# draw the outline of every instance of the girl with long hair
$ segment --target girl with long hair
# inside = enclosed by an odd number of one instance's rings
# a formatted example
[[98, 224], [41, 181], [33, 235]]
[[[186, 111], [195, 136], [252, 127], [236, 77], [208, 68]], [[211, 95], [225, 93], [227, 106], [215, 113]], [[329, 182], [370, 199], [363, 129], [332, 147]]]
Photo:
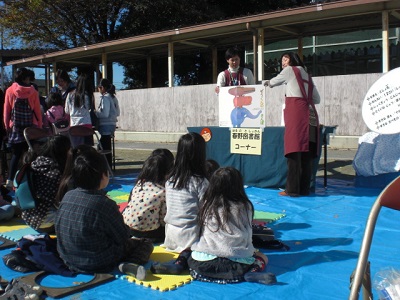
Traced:
[[206, 147], [205, 142], [201, 135], [191, 132], [182, 136], [179, 141], [174, 166], [166, 183], [166, 198], [167, 212], [165, 218], [165, 240], [163, 245], [168, 250], [176, 252], [180, 252], [191, 247], [198, 237], [199, 229], [197, 224], [200, 199], [201, 199], [208, 185], [208, 181], [206, 177], [205, 163], [206, 159]]
[[168, 150], [165, 153], [153, 154], [148, 157], [144, 163], [141, 171], [138, 176], [136, 183], [130, 193], [128, 204], [122, 213], [125, 223], [130, 227], [132, 235], [136, 237], [143, 237], [152, 239], [154, 243], [164, 241], [165, 235], [165, 225], [164, 218], [166, 213], [165, 184], [168, 174], [173, 166], [174, 158], [173, 154]]
[[[91, 104], [94, 98], [93, 92], [94, 90], [93, 85], [84, 73], [78, 76], [76, 85], [76, 89], [69, 93], [65, 105], [65, 113], [70, 115], [70, 127], [81, 125], [92, 128], [92, 124], [90, 114]], [[71, 136], [71, 141], [74, 148], [81, 144], [93, 145], [93, 136], [89, 136], [81, 137]]]
[[226, 167], [215, 171], [211, 177], [209, 186], [202, 199], [198, 220], [200, 234], [199, 239], [192, 244], [191, 251], [183, 251], [174, 264], [153, 264], [152, 269], [153, 273], [167, 273], [178, 274], [188, 268], [192, 277], [197, 280], [224, 284], [246, 281], [267, 284], [273, 284], [277, 282], [274, 274], [263, 272], [268, 262], [267, 256], [255, 249], [252, 243], [252, 222], [254, 211], [253, 205], [248, 198], [244, 190], [242, 176], [236, 168]]
[[60, 203], [56, 200], [56, 196], [60, 183], [61, 177], [65, 169], [68, 153], [71, 147], [69, 137], [58, 135], [49, 138], [41, 147], [37, 156], [33, 153], [29, 152], [25, 159], [25, 163], [30, 163], [33, 171], [33, 184], [36, 195], [40, 200], [36, 208], [26, 210], [22, 211], [22, 218], [26, 223], [37, 231], [50, 233], [54, 232], [54, 225], [55, 215]]

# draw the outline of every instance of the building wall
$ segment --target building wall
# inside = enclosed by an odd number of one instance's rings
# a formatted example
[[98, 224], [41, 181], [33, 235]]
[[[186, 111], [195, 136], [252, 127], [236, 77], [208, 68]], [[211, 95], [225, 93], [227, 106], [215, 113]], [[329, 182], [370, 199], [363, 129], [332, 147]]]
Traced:
[[[215, 84], [201, 85], [131, 90], [117, 91], [122, 116], [119, 117], [118, 130], [123, 132], [168, 133], [184, 133], [188, 126], [218, 126], [218, 98], [214, 91]], [[382, 74], [375, 73], [373, 74], [341, 75], [337, 76], [315, 77], [314, 82], [321, 96], [321, 102], [317, 107], [321, 123], [327, 125], [338, 125], [336, 136], [360, 136], [369, 131], [362, 118], [362, 103], [369, 88]], [[284, 86], [266, 89], [266, 99], [267, 111], [266, 122], [267, 126], [281, 126], [282, 112], [282, 105], [284, 101]]]

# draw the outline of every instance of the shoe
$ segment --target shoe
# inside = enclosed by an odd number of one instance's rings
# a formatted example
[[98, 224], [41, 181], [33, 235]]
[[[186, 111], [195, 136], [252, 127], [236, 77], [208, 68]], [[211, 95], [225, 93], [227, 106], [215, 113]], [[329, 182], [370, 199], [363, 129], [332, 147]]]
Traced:
[[278, 193], [281, 197], [282, 196], [297, 197], [299, 196], [296, 194], [290, 194], [285, 191], [283, 191]]
[[24, 273], [31, 272], [39, 271], [40, 270], [35, 263], [34, 263], [30, 260], [26, 259], [26, 255], [20, 250], [12, 250], [11, 252], [3, 256], [2, 259], [5, 265], [12, 270]]
[[144, 280], [146, 276], [146, 272], [145, 268], [141, 265], [136, 264], [127, 262], [123, 263], [121, 263], [118, 268], [120, 272], [121, 272], [127, 275], [132, 276], [139, 280]]
[[290, 250], [290, 247], [282, 242], [278, 240], [263, 240], [256, 237], [255, 239], [253, 236], [253, 246], [259, 248], [274, 250], [281, 250], [286, 251]]
[[39, 300], [43, 292], [43, 289], [38, 285], [30, 285], [23, 282], [18, 279], [13, 279], [7, 286], [5, 289], [4, 293], [0, 296], [0, 299], [8, 299]]
[[261, 225], [252, 224], [252, 234], [253, 238], [256, 237], [262, 240], [274, 240], [275, 238], [274, 233], [272, 229]]
[[177, 264], [173, 262], [161, 263], [156, 262], [154, 263], [153, 263], [150, 269], [153, 274], [166, 274], [177, 275], [181, 274], [184, 270], [184, 268], [181, 264]]
[[244, 278], [246, 282], [254, 282], [263, 284], [268, 285], [273, 285], [277, 283], [277, 279], [275, 275], [276, 274], [271, 273], [259, 272], [249, 272], [244, 274]]

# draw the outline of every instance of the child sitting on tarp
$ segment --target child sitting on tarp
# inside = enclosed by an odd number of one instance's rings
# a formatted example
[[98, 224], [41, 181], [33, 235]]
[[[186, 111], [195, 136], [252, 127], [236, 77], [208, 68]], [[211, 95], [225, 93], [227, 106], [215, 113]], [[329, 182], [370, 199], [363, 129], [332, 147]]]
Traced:
[[32, 151], [28, 152], [25, 157], [25, 162], [30, 164], [32, 170], [33, 184], [31, 192], [36, 195], [37, 199], [40, 199], [34, 208], [23, 210], [21, 216], [25, 223], [37, 231], [43, 233], [54, 233], [54, 224], [55, 214], [59, 204], [56, 200], [56, 196], [59, 186], [61, 177], [64, 171], [67, 157], [71, 144], [68, 137], [59, 135], [48, 138], [44, 144], [40, 146], [38, 155]]
[[193, 243], [190, 250], [186, 249], [182, 252], [174, 263], [154, 263], [151, 268], [152, 272], [158, 274], [179, 274], [184, 270], [189, 268], [191, 275], [195, 280], [225, 284], [245, 281], [266, 284], [276, 284], [276, 278], [274, 274], [264, 272], [269, 259], [262, 253], [254, 249], [252, 242], [252, 221], [254, 209], [243, 188], [243, 180], [239, 171], [231, 167], [227, 167], [216, 170], [210, 180], [210, 184], [202, 199], [199, 213], [200, 235], [199, 239]]
[[168, 251], [179, 252], [190, 248], [193, 242], [197, 240], [199, 232], [198, 222], [198, 211], [200, 200], [208, 186], [208, 181], [206, 177], [205, 163], [206, 159], [206, 146], [204, 138], [199, 133], [191, 132], [180, 137], [178, 144], [175, 163], [170, 174], [170, 178], [166, 181], [166, 198], [167, 212], [165, 218], [165, 238], [164, 242], [161, 246], [165, 247]]
[[107, 197], [104, 188], [109, 184], [108, 165], [102, 154], [85, 151], [75, 159], [72, 176], [76, 188], [67, 192], [63, 198], [56, 219], [57, 249], [62, 259], [72, 271], [92, 273], [97, 272], [110, 272], [121, 262], [128, 261], [141, 265], [147, 262], [154, 248], [152, 242], [147, 239], [130, 238], [129, 229], [125, 224], [116, 203]]
[[168, 175], [173, 165], [174, 157], [172, 153], [167, 149], [156, 149], [146, 160], [143, 165], [142, 169], [137, 179], [136, 184], [130, 192], [128, 204], [122, 213], [125, 223], [130, 227], [132, 236], [149, 238], [154, 242], [163, 242], [165, 237], [165, 224], [164, 219], [166, 212], [165, 189], [165, 183]]

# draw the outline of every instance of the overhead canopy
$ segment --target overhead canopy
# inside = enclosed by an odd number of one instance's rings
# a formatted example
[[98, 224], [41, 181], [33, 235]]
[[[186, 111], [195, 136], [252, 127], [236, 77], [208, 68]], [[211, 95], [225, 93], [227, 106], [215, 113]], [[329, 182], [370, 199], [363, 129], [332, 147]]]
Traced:
[[141, 60], [147, 57], [170, 56], [172, 51], [176, 54], [203, 48], [210, 49], [226, 49], [227, 45], [256, 45], [253, 38], [258, 38], [257, 45], [267, 45], [271, 42], [290, 39], [347, 32], [368, 29], [382, 29], [383, 20], [383, 13], [387, 12], [388, 17], [386, 23], [390, 27], [400, 27], [400, 0], [341, 0], [310, 5], [232, 19], [148, 34], [74, 48], [12, 61], [6, 64], [19, 67], [24, 66], [37, 66], [43, 64], [61, 63], [65, 65], [94, 64], [104, 63], [105, 56], [108, 62], [115, 62]]

